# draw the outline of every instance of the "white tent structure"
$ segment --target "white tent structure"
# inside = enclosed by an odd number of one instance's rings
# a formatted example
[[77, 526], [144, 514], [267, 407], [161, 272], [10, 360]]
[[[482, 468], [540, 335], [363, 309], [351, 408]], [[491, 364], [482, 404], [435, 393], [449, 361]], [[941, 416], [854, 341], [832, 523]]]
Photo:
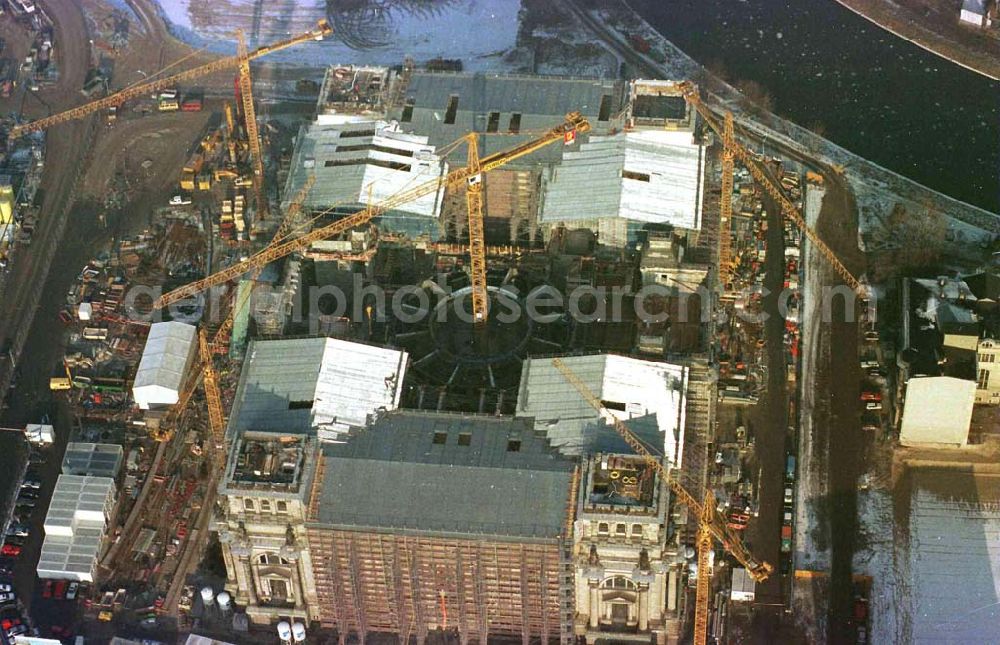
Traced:
[[907, 446], [942, 447], [957, 447], [966, 446], [975, 398], [976, 382], [947, 376], [914, 377], [907, 382], [903, 414], [900, 433], [900, 442]]
[[193, 325], [174, 321], [152, 324], [132, 387], [133, 397], [139, 408], [144, 410], [176, 404], [188, 370], [197, 352], [196, 329]]

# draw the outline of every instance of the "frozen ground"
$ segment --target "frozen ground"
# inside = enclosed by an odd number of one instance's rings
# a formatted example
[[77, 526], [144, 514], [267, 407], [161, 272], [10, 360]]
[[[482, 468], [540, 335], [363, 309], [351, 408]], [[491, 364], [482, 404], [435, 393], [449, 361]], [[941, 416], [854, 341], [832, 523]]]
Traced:
[[328, 18], [336, 33], [322, 43], [299, 47], [272, 55], [269, 61], [306, 66], [324, 66], [333, 63], [383, 64], [397, 65], [408, 55], [420, 63], [437, 57], [461, 59], [468, 71], [508, 70], [504, 55], [515, 48], [521, 0], [382, 0], [363, 12], [340, 8], [344, 3], [332, 0], [328, 3], [322, 0], [156, 0], [174, 35], [194, 46], [230, 53], [236, 49], [231, 33], [238, 28], [244, 31], [251, 46], [268, 43], [311, 28], [319, 19]]
[[[804, 244], [805, 282], [803, 289], [802, 331], [801, 340], [802, 346], [799, 421], [800, 426], [799, 465], [800, 480], [796, 489], [794, 552], [793, 569], [829, 573], [831, 560], [829, 522], [821, 508], [828, 493], [827, 438], [815, 436], [814, 411], [817, 403], [815, 378], [816, 366], [822, 362], [821, 352], [829, 351], [821, 332], [821, 274], [826, 271], [825, 260], [814, 252], [810, 244]], [[812, 620], [803, 625], [808, 630], [811, 642], [820, 642], [827, 629], [825, 617], [825, 598], [814, 597], [810, 589], [796, 585], [793, 600], [797, 615], [815, 616], [817, 620]], [[822, 188], [807, 184], [805, 196], [805, 217], [812, 226], [817, 221], [825, 192]]]
[[854, 557], [853, 570], [859, 574], [872, 576], [870, 597], [871, 621], [871, 643], [905, 643], [901, 630], [896, 609], [906, 607], [905, 585], [897, 584], [899, 579], [906, 579], [907, 575], [897, 576], [897, 566], [906, 567], [905, 561], [897, 562], [896, 534], [891, 493], [886, 490], [873, 488], [858, 494], [859, 518], [859, 533], [864, 547], [857, 550]]

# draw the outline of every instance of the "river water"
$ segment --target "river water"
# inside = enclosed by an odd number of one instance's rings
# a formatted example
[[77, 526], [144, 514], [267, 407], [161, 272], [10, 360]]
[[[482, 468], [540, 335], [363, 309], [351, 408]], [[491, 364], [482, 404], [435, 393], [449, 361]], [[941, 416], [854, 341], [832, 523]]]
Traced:
[[820, 123], [825, 137], [861, 156], [948, 195], [996, 212], [1000, 210], [1000, 84], [940, 58], [887, 32], [831, 0], [630, 0], [630, 4], [657, 30], [695, 60], [714, 69], [722, 68], [730, 83], [740, 79], [757, 81], [769, 91], [777, 113], [807, 128]]

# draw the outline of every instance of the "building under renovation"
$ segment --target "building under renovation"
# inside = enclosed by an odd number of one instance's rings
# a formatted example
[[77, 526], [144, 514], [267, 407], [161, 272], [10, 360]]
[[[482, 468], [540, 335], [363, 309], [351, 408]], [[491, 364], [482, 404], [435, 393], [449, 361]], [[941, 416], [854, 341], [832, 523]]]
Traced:
[[652, 638], [658, 644], [666, 643], [668, 635], [678, 636], [677, 610], [682, 570], [677, 561], [677, 533], [663, 519], [668, 516], [669, 490], [652, 468], [633, 455], [618, 455], [596, 453], [585, 460], [575, 526], [576, 582], [576, 635], [585, 637], [588, 644], [626, 637], [631, 641], [649, 643]]
[[343, 444], [325, 444], [309, 509], [308, 533], [322, 623], [344, 636], [387, 632], [422, 641], [435, 629], [484, 644], [490, 638], [570, 642], [572, 637], [574, 571], [571, 534], [576, 482], [574, 463], [551, 449], [526, 420], [481, 416], [399, 411], [388, 413]]

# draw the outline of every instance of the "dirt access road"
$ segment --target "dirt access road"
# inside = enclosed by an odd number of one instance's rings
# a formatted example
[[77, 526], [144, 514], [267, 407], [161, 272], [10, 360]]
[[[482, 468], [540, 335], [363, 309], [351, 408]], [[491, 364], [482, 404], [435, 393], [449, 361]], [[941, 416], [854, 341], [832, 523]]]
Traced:
[[[46, 162], [40, 190], [44, 191], [39, 219], [31, 246], [22, 249], [17, 253], [4, 283], [2, 297], [5, 305], [0, 313], [0, 336], [5, 344], [9, 343], [15, 358], [20, 355], [39, 304], [40, 286], [45, 282], [52, 264], [58, 261], [58, 248], [72, 201], [74, 186], [78, 179], [93, 132], [91, 118], [56, 126], [47, 133], [45, 158]], [[89, 38], [84, 15], [74, 0], [44, 0], [41, 5], [53, 22], [57, 45], [56, 58], [62, 72], [58, 84], [37, 93], [38, 100], [25, 100], [25, 116], [33, 118], [75, 105], [90, 62]], [[5, 361], [0, 377], [0, 391], [7, 393], [7, 386], [14, 373], [13, 366]]]

